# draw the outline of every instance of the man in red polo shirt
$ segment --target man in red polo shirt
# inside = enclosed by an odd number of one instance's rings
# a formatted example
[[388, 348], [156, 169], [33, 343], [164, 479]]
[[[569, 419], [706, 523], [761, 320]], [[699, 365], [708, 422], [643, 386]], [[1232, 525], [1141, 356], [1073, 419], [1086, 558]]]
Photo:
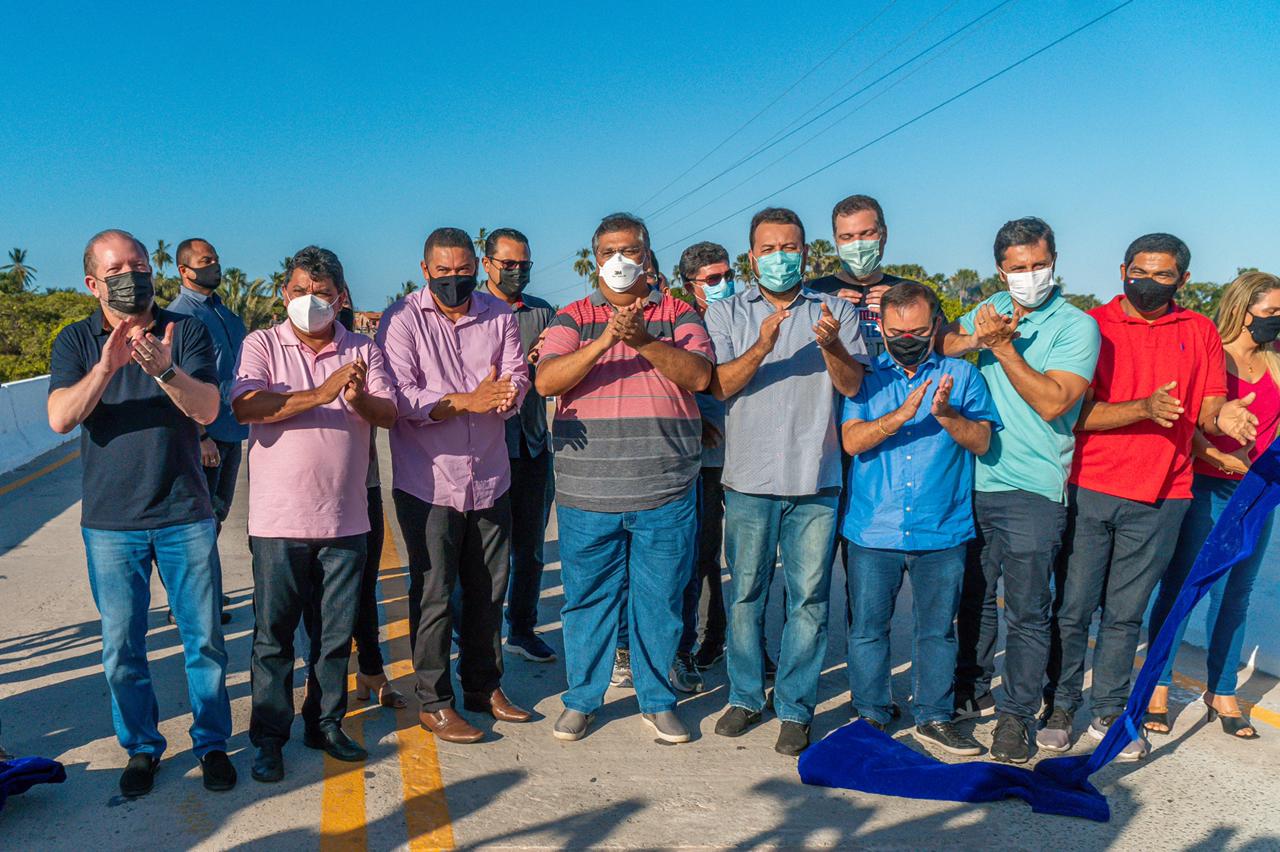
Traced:
[[[1048, 718], [1036, 741], [1047, 751], [1067, 751], [1075, 712], [1080, 705], [1089, 629], [1095, 609], [1103, 607], [1093, 660], [1091, 736], [1100, 741], [1126, 704], [1131, 686], [1132, 666], [1142, 619], [1151, 594], [1170, 561], [1191, 495], [1192, 440], [1198, 429], [1209, 435], [1227, 434], [1244, 443], [1254, 439], [1257, 420], [1246, 408], [1253, 395], [1228, 403], [1223, 347], [1212, 320], [1172, 302], [1177, 290], [1189, 280], [1190, 249], [1170, 234], [1147, 234], [1131, 243], [1120, 270], [1125, 294], [1090, 311], [1100, 328], [1102, 344], [1096, 372], [1076, 427], [1078, 438], [1069, 484], [1068, 525], [1055, 576], [1056, 586], [1046, 700]], [[1121, 752], [1120, 759], [1139, 760], [1150, 750], [1141, 737]]]

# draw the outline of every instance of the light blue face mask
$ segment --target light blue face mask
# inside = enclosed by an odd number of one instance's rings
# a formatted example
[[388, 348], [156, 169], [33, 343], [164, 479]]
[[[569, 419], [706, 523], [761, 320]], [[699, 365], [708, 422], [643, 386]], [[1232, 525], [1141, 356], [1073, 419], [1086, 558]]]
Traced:
[[837, 249], [842, 265], [847, 273], [856, 278], [862, 278], [868, 276], [879, 267], [882, 257], [880, 239], [873, 240], [857, 240], [839, 245]]
[[803, 254], [799, 252], [780, 251], [756, 258], [759, 275], [760, 285], [773, 292], [780, 293], [793, 289], [800, 283], [803, 260]]
[[731, 297], [734, 293], [734, 281], [731, 279], [725, 279], [716, 285], [704, 285], [702, 289], [704, 301], [708, 304]]

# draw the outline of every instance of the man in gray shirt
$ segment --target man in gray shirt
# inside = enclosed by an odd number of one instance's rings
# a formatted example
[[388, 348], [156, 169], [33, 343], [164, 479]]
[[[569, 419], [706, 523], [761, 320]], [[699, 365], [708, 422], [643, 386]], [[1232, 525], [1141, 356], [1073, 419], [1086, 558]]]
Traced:
[[543, 544], [547, 514], [547, 484], [552, 462], [546, 418], [546, 399], [532, 388], [541, 338], [556, 312], [549, 303], [524, 292], [530, 278], [532, 262], [528, 240], [520, 231], [502, 227], [487, 234], [482, 265], [488, 276], [487, 292], [506, 303], [514, 313], [529, 366], [531, 385], [517, 416], [506, 420], [506, 439], [511, 468], [511, 507], [512, 511], [511, 564], [507, 612], [508, 633], [505, 650], [536, 662], [551, 662], [557, 658], [554, 650], [535, 631], [543, 568]]
[[730, 680], [729, 710], [717, 721], [716, 733], [736, 737], [760, 721], [764, 702], [764, 659], [761, 634], [768, 590], [781, 549], [787, 610], [775, 688], [775, 707], [782, 724], [775, 750], [793, 756], [807, 748], [825, 647], [829, 591], [841, 477], [840, 451], [835, 415], [838, 396], [853, 396], [861, 385], [866, 350], [853, 307], [841, 299], [807, 290], [801, 285], [807, 252], [803, 224], [793, 211], [769, 207], [753, 216], [750, 229], [751, 261], [761, 283], [709, 306], [705, 319], [717, 360], [710, 390], [727, 404], [723, 484], [725, 492], [725, 550], [732, 578], [729, 596], [727, 668]]

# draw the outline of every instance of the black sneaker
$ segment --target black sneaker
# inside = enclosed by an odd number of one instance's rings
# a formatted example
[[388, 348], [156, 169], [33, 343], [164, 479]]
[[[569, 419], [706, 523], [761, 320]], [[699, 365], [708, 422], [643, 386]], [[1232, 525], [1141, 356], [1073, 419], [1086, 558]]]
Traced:
[[217, 750], [206, 753], [200, 760], [203, 776], [204, 787], [210, 791], [219, 792], [229, 791], [235, 787], [237, 782], [237, 774], [233, 765], [224, 751]]
[[694, 665], [700, 670], [707, 670], [724, 658], [725, 652], [723, 644], [704, 645], [700, 646], [694, 657]]
[[955, 709], [954, 720], [957, 721], [994, 716], [996, 711], [994, 698], [990, 692], [978, 697], [957, 692], [955, 696]]
[[779, 735], [775, 745], [775, 751], [781, 754], [789, 756], [799, 756], [809, 745], [809, 739], [810, 727], [797, 722], [789, 721], [782, 721]]
[[1017, 717], [1006, 714], [999, 717], [993, 737], [991, 749], [991, 756], [998, 761], [1020, 764], [1028, 762], [1031, 752], [1031, 744], [1029, 731], [1025, 723]]
[[744, 708], [736, 706], [730, 706], [726, 712], [717, 721], [715, 727], [715, 733], [720, 736], [735, 737], [740, 736], [762, 720], [762, 714], [758, 711], [749, 711]]
[[692, 655], [687, 653], [678, 653], [669, 672], [669, 679], [673, 688], [680, 692], [688, 694], [701, 692], [704, 687], [702, 675], [694, 663]]
[[120, 789], [123, 795], [130, 798], [142, 796], [150, 792], [153, 788], [154, 778], [159, 766], [159, 760], [149, 753], [139, 753], [130, 757], [126, 767], [121, 776], [119, 782]]
[[937, 721], [916, 726], [916, 737], [951, 754], [965, 756], [973, 756], [980, 755], [983, 749], [976, 739], [957, 730], [951, 721]]

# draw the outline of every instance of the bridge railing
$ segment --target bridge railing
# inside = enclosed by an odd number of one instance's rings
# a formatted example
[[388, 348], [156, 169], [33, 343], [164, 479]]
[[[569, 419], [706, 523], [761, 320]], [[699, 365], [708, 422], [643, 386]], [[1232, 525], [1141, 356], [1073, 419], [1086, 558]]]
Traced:
[[0, 474], [10, 471], [79, 436], [78, 429], [67, 435], [61, 435], [53, 431], [48, 424], [46, 403], [48, 391], [49, 375], [0, 384]]

